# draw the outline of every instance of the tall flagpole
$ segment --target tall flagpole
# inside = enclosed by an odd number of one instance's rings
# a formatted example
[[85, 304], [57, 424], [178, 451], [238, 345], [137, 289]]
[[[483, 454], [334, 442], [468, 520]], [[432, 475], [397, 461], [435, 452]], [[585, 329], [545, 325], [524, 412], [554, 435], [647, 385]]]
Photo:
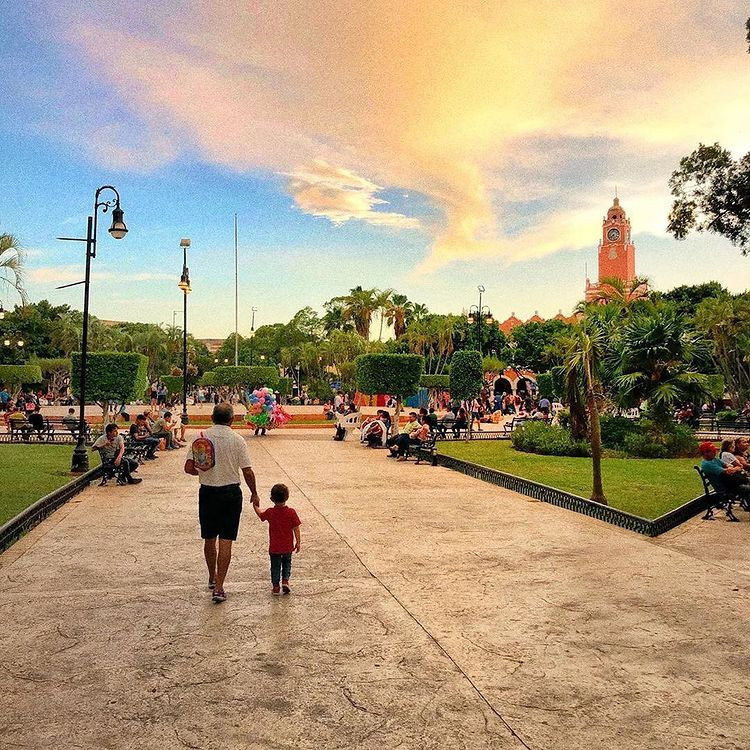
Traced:
[[235, 366], [238, 366], [238, 355], [239, 351], [238, 344], [238, 230], [237, 215], [235, 212], [234, 221], [235, 256], [235, 351], [234, 362]]

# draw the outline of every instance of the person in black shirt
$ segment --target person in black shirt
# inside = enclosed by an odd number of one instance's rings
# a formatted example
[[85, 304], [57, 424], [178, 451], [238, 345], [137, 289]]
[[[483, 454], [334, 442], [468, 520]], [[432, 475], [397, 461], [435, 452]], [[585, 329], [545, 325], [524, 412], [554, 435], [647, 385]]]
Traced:
[[129, 432], [132, 439], [137, 442], [145, 444], [147, 448], [145, 458], [151, 460], [156, 458], [155, 452], [159, 446], [160, 441], [159, 438], [153, 437], [147, 423], [145, 415], [139, 413], [135, 424], [131, 425]]
[[27, 418], [33, 429], [37, 434], [40, 441], [43, 440], [43, 433], [46, 426], [44, 418], [40, 412], [40, 406], [37, 405], [32, 413], [30, 413]]

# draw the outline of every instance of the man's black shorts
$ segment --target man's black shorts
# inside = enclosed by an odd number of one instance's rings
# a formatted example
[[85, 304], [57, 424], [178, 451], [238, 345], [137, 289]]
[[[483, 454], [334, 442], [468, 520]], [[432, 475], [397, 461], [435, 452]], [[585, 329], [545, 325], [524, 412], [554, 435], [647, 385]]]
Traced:
[[242, 493], [239, 483], [217, 487], [205, 485], [201, 485], [199, 491], [199, 517], [202, 539], [208, 539], [218, 538], [236, 541], [242, 508]]

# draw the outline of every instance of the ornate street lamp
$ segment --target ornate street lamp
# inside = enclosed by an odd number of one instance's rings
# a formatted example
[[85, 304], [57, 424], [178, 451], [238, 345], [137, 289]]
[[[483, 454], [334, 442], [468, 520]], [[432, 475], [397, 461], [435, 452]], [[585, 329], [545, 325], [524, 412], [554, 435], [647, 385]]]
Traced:
[[[96, 250], [99, 207], [104, 214], [111, 209], [112, 222], [108, 231], [113, 238], [119, 240], [124, 238], [128, 231], [124, 221], [124, 213], [120, 205], [120, 194], [112, 185], [105, 185], [96, 189], [93, 214], [87, 218], [87, 238], [58, 237], [59, 240], [85, 242], [86, 248], [85, 279], [81, 281], [56, 287], [59, 289], [84, 284], [84, 294], [83, 317], [79, 385], [79, 413], [77, 443], [73, 453], [71, 468], [71, 472], [83, 472], [89, 469], [88, 453], [85, 444], [85, 432], [86, 377], [88, 346], [89, 296], [91, 273], [91, 260], [96, 257]], [[107, 200], [101, 199], [103, 191], [111, 191], [115, 196]]]
[[254, 306], [251, 308], [252, 312], [251, 330], [250, 337], [250, 364], [252, 367], [254, 356], [254, 334], [255, 330], [254, 326], [255, 314], [257, 311], [257, 307]]
[[484, 318], [490, 326], [493, 322], [493, 318], [488, 307], [482, 305], [482, 294], [486, 291], [484, 285], [478, 285], [479, 297], [479, 304], [470, 306], [467, 319], [468, 323], [473, 324], [476, 320], [478, 331], [478, 346], [479, 350], [483, 355], [482, 340], [482, 322]]
[[192, 291], [189, 276], [189, 270], [187, 266], [187, 250], [191, 245], [191, 240], [183, 237], [180, 241], [180, 246], [183, 250], [183, 268], [181, 277], [178, 286], [183, 293], [183, 365], [182, 424], [188, 426], [189, 420], [187, 406], [188, 357], [187, 344], [187, 300], [188, 294]]

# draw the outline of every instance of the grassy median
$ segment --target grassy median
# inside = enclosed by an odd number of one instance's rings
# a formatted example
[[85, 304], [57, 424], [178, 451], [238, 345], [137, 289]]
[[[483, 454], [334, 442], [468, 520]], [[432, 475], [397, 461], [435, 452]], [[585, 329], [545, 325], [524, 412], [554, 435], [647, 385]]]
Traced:
[[[702, 494], [702, 485], [693, 467], [700, 459], [640, 459], [606, 458], [602, 462], [603, 484], [605, 493], [611, 506], [648, 519], [655, 518]], [[509, 441], [440, 442], [438, 452], [554, 487], [586, 498], [590, 497], [592, 477], [591, 459], [545, 456], [515, 451]]]
[[65, 484], [73, 478], [69, 474], [73, 445], [31, 445], [0, 445], [0, 526], [27, 507], [53, 490]]

